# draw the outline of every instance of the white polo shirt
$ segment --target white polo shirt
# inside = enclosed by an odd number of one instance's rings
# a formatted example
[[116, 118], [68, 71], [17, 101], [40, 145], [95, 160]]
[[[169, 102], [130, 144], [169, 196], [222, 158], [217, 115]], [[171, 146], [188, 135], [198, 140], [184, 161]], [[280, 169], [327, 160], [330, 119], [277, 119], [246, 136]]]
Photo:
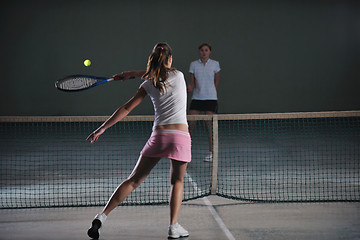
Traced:
[[169, 72], [169, 76], [167, 80], [167, 87], [163, 94], [154, 86], [151, 80], [145, 80], [139, 87], [143, 87], [151, 99], [154, 107], [155, 114], [154, 127], [162, 125], [173, 124], [188, 124], [186, 114], [187, 99], [186, 84], [183, 73], [177, 70], [173, 72]]
[[191, 62], [189, 72], [194, 74], [195, 80], [195, 87], [193, 91], [192, 99], [197, 100], [217, 100], [217, 93], [214, 81], [215, 74], [221, 70], [220, 67], [219, 62], [211, 59], [209, 59], [204, 66], [200, 59], [195, 61]]

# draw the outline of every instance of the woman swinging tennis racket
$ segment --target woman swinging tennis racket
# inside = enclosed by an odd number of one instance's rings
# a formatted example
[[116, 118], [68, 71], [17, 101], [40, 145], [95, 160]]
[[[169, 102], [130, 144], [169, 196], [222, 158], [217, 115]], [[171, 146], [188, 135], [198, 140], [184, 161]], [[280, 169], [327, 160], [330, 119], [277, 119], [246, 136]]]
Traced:
[[145, 80], [140, 86], [135, 95], [126, 103], [115, 111], [101, 126], [88, 136], [87, 139], [94, 143], [105, 130], [115, 124], [127, 115], [132, 110], [141, 103], [144, 98], [149, 95], [153, 103], [155, 113], [155, 117], [152, 134], [142, 150], [136, 165], [127, 179], [118, 186], [101, 212], [96, 215], [88, 231], [88, 236], [98, 240], [100, 230], [110, 212], [116, 207], [136, 188], [143, 182], [153, 168], [159, 161], [163, 157], [171, 159], [171, 167], [170, 180], [171, 184], [170, 197], [170, 221], [168, 231], [168, 238], [174, 238], [185, 237], [189, 235], [188, 231], [178, 224], [178, 219], [183, 196], [183, 180], [187, 165], [191, 160], [191, 139], [189, 134], [186, 113], [187, 100], [186, 85], [183, 73], [171, 67], [172, 63], [172, 51], [170, 47], [167, 43], [157, 43], [148, 59], [146, 71], [130, 71], [114, 75], [114, 80], [125, 80], [136, 77], [141, 77]]

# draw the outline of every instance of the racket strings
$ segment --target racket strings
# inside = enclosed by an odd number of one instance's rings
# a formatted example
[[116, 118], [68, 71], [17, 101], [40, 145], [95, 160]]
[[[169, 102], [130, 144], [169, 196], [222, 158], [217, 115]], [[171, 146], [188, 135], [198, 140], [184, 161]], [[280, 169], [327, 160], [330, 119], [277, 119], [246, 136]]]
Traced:
[[57, 84], [59, 88], [67, 90], [76, 90], [80, 89], [87, 88], [96, 83], [98, 81], [95, 79], [84, 77], [77, 77], [75, 78], [63, 79], [63, 80], [58, 82], [58, 84]]

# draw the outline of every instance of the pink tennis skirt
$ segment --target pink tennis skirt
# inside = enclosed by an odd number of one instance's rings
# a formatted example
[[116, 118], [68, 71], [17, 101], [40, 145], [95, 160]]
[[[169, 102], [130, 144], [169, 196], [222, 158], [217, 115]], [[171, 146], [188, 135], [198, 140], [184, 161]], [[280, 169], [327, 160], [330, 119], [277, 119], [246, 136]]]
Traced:
[[159, 129], [155, 129], [142, 150], [140, 155], [147, 157], [155, 157], [168, 158], [180, 161], [187, 162], [191, 162], [191, 138], [189, 133], [184, 131], [178, 130]]

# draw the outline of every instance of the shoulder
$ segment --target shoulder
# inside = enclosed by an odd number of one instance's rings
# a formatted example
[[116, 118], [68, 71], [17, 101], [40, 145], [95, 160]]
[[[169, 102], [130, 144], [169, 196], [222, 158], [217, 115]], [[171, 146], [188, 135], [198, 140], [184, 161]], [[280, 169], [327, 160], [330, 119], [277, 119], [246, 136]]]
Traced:
[[211, 67], [216, 73], [220, 71], [221, 70], [219, 62], [215, 60], [209, 59], [209, 62]]
[[219, 61], [213, 60], [214, 59], [209, 59], [209, 62], [216, 65], [219, 65]]
[[191, 66], [198, 65], [200, 62], [199, 58], [198, 60], [192, 61], [190, 64]]
[[151, 81], [146, 79], [141, 83], [140, 87], [144, 85], [148, 85]]
[[184, 75], [181, 71], [177, 70], [173, 70], [175, 71], [171, 71], [169, 74], [169, 78], [184, 78]]
[[200, 63], [199, 65], [200, 60], [196, 60], [194, 61], [193, 61], [190, 63], [189, 72], [194, 74], [201, 65]]
[[178, 76], [184, 76], [182, 72], [178, 70], [175, 70], [174, 73]]
[[140, 88], [144, 88], [146, 92], [147, 91], [148, 92], [150, 87], [152, 86], [152, 82], [149, 80], [144, 80], [139, 87]]

